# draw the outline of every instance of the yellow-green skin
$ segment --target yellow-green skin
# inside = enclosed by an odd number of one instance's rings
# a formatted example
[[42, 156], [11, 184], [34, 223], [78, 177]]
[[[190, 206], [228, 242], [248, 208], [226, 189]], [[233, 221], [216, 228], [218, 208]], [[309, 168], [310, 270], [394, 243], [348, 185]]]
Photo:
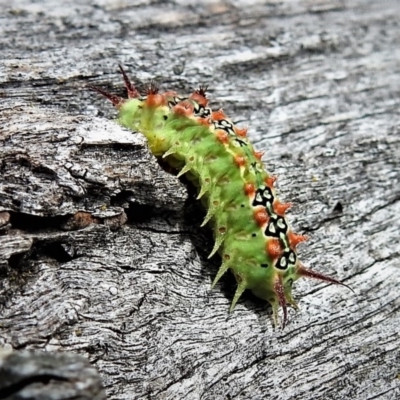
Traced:
[[237, 128], [221, 111], [213, 111], [209, 108], [204, 89], [200, 88], [188, 97], [183, 98], [170, 91], [160, 95], [154, 86], [150, 86], [146, 97], [142, 98], [120, 66], [129, 98], [125, 100], [96, 87], [90, 87], [109, 99], [119, 110], [118, 120], [121, 125], [146, 136], [151, 151], [156, 157], [165, 159], [172, 167], [180, 171], [178, 176], [185, 174], [199, 189], [199, 196], [208, 212], [202, 225], [210, 221], [214, 231], [215, 244], [210, 257], [218, 251], [222, 259], [222, 264], [213, 283], [213, 287], [228, 269], [232, 271], [238, 284], [231, 307], [232, 311], [245, 289], [249, 289], [257, 296], [268, 301], [272, 306], [275, 325], [279, 306], [283, 309], [283, 327], [287, 319], [287, 303], [298, 308], [292, 297], [292, 283], [301, 277], [313, 278], [332, 283], [343, 284], [338, 280], [305, 268], [297, 258], [296, 246], [307, 238], [293, 233], [284, 214], [289, 205], [280, 203], [277, 199], [273, 184], [275, 179], [266, 172], [261, 161], [261, 154], [256, 152], [246, 137], [246, 130]]
[[[202, 199], [207, 209], [213, 225], [216, 242], [212, 255], [218, 249], [223, 261], [213, 286], [228, 268], [233, 272], [238, 283], [238, 287], [231, 309], [235, 306], [238, 299], [245, 289], [250, 289], [257, 296], [271, 303], [275, 315], [280, 302], [274, 283], [280, 278], [283, 285], [287, 302], [296, 305], [291, 294], [292, 283], [301, 276], [296, 273], [298, 261], [284, 270], [275, 268], [275, 260], [266, 252], [266, 243], [269, 239], [254, 218], [254, 209], [251, 200], [244, 190], [245, 184], [253, 184], [256, 189], [265, 185], [264, 181], [271, 176], [264, 169], [262, 162], [255, 156], [253, 147], [246, 138], [239, 137], [246, 144], [240, 147], [235, 140], [238, 136], [229, 136], [225, 144], [218, 139], [213, 125], [205, 125], [199, 124], [197, 115], [184, 115], [174, 112], [174, 108], [167, 105], [149, 105], [146, 100], [132, 99], [127, 101], [120, 107], [118, 119], [121, 125], [135, 131], [139, 131], [145, 135], [153, 154], [158, 157], [164, 157], [170, 165], [178, 169], [185, 167], [184, 171], [189, 179], [199, 183], [200, 192], [205, 191]], [[281, 235], [282, 248], [291, 248], [286, 235]], [[243, 157], [246, 161], [244, 166], [240, 167], [235, 163], [235, 157]], [[199, 105], [193, 100], [189, 100], [195, 106]], [[275, 211], [267, 210], [269, 215]], [[271, 191], [275, 198], [275, 190]]]

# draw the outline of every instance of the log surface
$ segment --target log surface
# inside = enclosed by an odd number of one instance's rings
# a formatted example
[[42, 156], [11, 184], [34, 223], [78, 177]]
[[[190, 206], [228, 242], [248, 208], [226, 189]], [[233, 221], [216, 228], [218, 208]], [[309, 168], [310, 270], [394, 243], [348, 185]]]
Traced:
[[[0, 345], [16, 354], [23, 350], [76, 353], [87, 358], [99, 372], [109, 399], [361, 399], [398, 399], [400, 395], [400, 217], [400, 34], [399, 1], [393, 0], [193, 1], [189, 2], [90, 0], [84, 5], [78, 1], [0, 1]], [[116, 114], [111, 105], [85, 87], [89, 83], [124, 96], [118, 63], [124, 65], [141, 90], [154, 77], [164, 89], [188, 93], [200, 84], [209, 84], [212, 106], [223, 109], [239, 126], [250, 126], [249, 135], [258, 150], [267, 150], [263, 159], [268, 170], [277, 175], [281, 200], [294, 202], [289, 218], [296, 232], [308, 234], [311, 239], [298, 250], [304, 265], [338, 278], [355, 290], [304, 280], [296, 281], [294, 295], [302, 310], [289, 312], [290, 324], [283, 330], [273, 328], [270, 307], [250, 294], [244, 295], [231, 315], [227, 313], [236, 286], [228, 275], [211, 291], [209, 286], [219, 267], [219, 257], [206, 260], [213, 243], [209, 229], [199, 229], [204, 212], [192, 197], [195, 190], [164, 170], [150, 154], [142, 134], [126, 131], [111, 120]]]
[[47, 352], [13, 352], [0, 350], [0, 393], [1, 399], [14, 400], [29, 399], [52, 400], [105, 400], [106, 396], [97, 369], [91, 365], [87, 359], [79, 355], [69, 353]]

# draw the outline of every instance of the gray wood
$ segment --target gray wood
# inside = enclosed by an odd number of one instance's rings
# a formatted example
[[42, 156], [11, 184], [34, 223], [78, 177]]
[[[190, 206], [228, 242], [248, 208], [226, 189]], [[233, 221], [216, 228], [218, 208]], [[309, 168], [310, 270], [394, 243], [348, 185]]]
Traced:
[[[10, 349], [77, 353], [88, 358], [100, 373], [109, 399], [396, 399], [400, 397], [399, 361], [400, 159], [400, 37], [399, 1], [229, 1], [185, 2], [140, 1], [38, 2], [1, 0], [0, 5], [0, 141], [0, 226], [1, 280], [0, 344]], [[210, 231], [199, 228], [202, 213], [185, 185], [162, 169], [148, 152], [143, 136], [123, 130], [111, 120], [115, 113], [111, 105], [84, 87], [91, 83], [122, 95], [122, 82], [116, 64], [125, 65], [140, 88], [155, 76], [164, 88], [187, 93], [200, 83], [210, 83], [210, 97], [215, 108], [221, 107], [242, 126], [249, 125], [249, 134], [258, 149], [266, 149], [264, 160], [269, 171], [277, 174], [281, 199], [294, 202], [290, 219], [296, 231], [312, 236], [298, 251], [305, 265], [339, 278], [354, 289], [355, 294], [343, 287], [302, 280], [295, 284], [295, 296], [302, 310], [289, 312], [290, 324], [283, 330], [273, 328], [270, 307], [249, 294], [242, 298], [233, 314], [226, 313], [234, 291], [233, 279], [227, 276], [212, 292], [209, 286], [218, 268], [218, 257], [206, 260], [212, 245]]]
[[11, 352], [2, 350], [0, 354], [0, 394], [2, 399], [11, 400], [29, 399], [52, 400], [103, 400], [107, 398], [101, 383], [101, 379], [97, 371], [86, 358], [75, 354], [48, 352]]

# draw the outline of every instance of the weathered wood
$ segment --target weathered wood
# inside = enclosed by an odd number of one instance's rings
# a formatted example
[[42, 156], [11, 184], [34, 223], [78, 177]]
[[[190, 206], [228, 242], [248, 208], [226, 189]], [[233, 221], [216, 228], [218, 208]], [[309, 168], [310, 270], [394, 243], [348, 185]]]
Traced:
[[44, 352], [14, 352], [0, 351], [0, 395], [2, 399], [13, 400], [23, 399], [62, 400], [102, 400], [106, 399], [105, 391], [102, 387], [100, 376], [95, 368], [83, 357], [75, 354]]
[[[400, 207], [400, 31], [397, 1], [289, 1], [127, 2], [103, 1], [59, 3], [48, 1], [1, 1], [0, 122], [0, 265], [1, 277], [0, 344], [14, 349], [74, 352], [87, 357], [100, 372], [109, 399], [397, 399], [400, 395], [399, 315]], [[227, 277], [212, 292], [209, 287], [220, 261], [205, 259], [211, 247], [211, 233], [198, 227], [201, 220], [200, 209], [183, 183], [160, 168], [147, 149], [143, 136], [126, 131], [110, 120], [115, 113], [111, 106], [84, 87], [90, 83], [122, 95], [122, 83], [116, 64], [124, 64], [140, 87], [156, 76], [164, 88], [187, 92], [200, 83], [210, 83], [212, 103], [249, 128], [249, 135], [259, 149], [266, 149], [264, 160], [270, 171], [278, 174], [281, 198], [295, 203], [290, 218], [297, 232], [310, 234], [311, 240], [298, 251], [305, 264], [340, 278], [355, 290], [355, 295], [344, 288], [302, 280], [294, 286], [301, 312], [290, 311], [290, 323], [284, 331], [272, 328], [270, 307], [250, 295], [244, 296], [231, 316], [226, 313], [234, 291], [233, 279]]]

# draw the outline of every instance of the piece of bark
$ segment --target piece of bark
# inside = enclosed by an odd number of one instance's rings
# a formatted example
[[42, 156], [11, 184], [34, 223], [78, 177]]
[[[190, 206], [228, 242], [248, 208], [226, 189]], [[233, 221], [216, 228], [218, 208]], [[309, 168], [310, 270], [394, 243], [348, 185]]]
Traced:
[[2, 350], [0, 354], [0, 398], [6, 400], [20, 400], [24, 399], [37, 400], [105, 400], [106, 396], [97, 370], [83, 357], [75, 354], [44, 352], [9, 352]]
[[[40, 2], [18, 1], [2, 6], [0, 89], [0, 211], [5, 218], [0, 229], [1, 288], [0, 343], [21, 349], [75, 352], [87, 357], [100, 371], [109, 399], [346, 399], [397, 399], [399, 395], [400, 300], [399, 296], [400, 224], [400, 80], [399, 76], [400, 42], [397, 1], [316, 1], [155, 2], [125, 3], [110, 1], [57, 3], [49, 0]], [[205, 258], [212, 247], [210, 231], [198, 227], [203, 216], [191, 193], [176, 177], [164, 171], [149, 153], [142, 135], [124, 130], [110, 120], [115, 112], [105, 100], [84, 88], [88, 84], [100, 86], [119, 95], [124, 95], [117, 64], [124, 64], [141, 89], [155, 76], [164, 88], [186, 93], [201, 83], [209, 83], [211, 104], [224, 110], [238, 125], [250, 125], [249, 135], [258, 150], [266, 149], [264, 160], [269, 170], [277, 174], [281, 199], [295, 203], [289, 219], [297, 232], [310, 234], [311, 240], [298, 250], [304, 264], [342, 280], [356, 291], [356, 295], [342, 287], [302, 280], [295, 284], [295, 294], [302, 311], [289, 313], [290, 322], [284, 331], [272, 328], [270, 307], [249, 294], [242, 297], [233, 315], [226, 314], [234, 292], [234, 280], [228, 276], [211, 292], [209, 287], [221, 261]]]

